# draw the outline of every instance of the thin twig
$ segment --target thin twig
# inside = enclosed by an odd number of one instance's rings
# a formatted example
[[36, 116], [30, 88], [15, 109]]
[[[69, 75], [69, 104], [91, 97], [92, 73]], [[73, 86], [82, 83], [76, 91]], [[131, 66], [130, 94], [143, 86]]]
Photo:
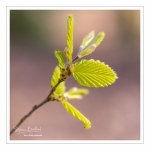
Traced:
[[36, 105], [33, 107], [32, 108], [26, 115], [22, 118], [21, 119], [17, 125], [10, 131], [10, 135], [25, 121], [32, 113], [43, 105], [51, 100], [50, 97], [53, 92], [54, 92], [57, 87], [62, 81], [63, 80], [59, 80], [57, 84], [53, 87], [48, 95], [45, 100], [44, 100], [40, 103], [37, 105]]

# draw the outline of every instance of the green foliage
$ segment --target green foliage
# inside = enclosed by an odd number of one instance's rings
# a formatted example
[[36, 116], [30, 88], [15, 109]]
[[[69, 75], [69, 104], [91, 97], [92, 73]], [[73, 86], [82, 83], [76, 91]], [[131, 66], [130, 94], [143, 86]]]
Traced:
[[[61, 74], [60, 69], [58, 66], [57, 66], [54, 71], [54, 72], [52, 76], [51, 83], [51, 87], [54, 87], [58, 82], [60, 78], [60, 72]], [[54, 92], [56, 94], [64, 94], [65, 92], [66, 87], [65, 86], [65, 82], [64, 81], [59, 84]]]
[[83, 57], [90, 54], [94, 51], [96, 47], [95, 44], [91, 44], [93, 45], [88, 46], [85, 50], [81, 51], [78, 55], [79, 58]]
[[[94, 36], [94, 33], [92, 32], [89, 33], [89, 35], [86, 36], [83, 41], [84, 41], [84, 43], [89, 44], [89, 46], [86, 45], [87, 47], [85, 49], [79, 51], [78, 56], [80, 58], [83, 57], [92, 53], [101, 42], [104, 38], [105, 37], [105, 33], [104, 32], [100, 32], [97, 36], [92, 42], [91, 41], [93, 39]], [[91, 42], [90, 45], [89, 42]], [[82, 47], [84, 47], [83, 45]], [[86, 38], [86, 37], [88, 37]], [[86, 41], [86, 40], [88, 40]]]
[[68, 15], [67, 28], [67, 48], [64, 54], [66, 54], [66, 56], [69, 62], [69, 65], [72, 61], [73, 47], [73, 34], [74, 24], [74, 20], [72, 15]]
[[84, 123], [84, 128], [87, 129], [91, 128], [91, 124], [89, 120], [84, 116], [75, 108], [69, 103], [67, 102], [62, 102], [63, 107], [67, 110], [67, 112], [74, 116], [74, 117], [78, 119], [82, 122]]
[[57, 50], [54, 52], [56, 57], [58, 61], [59, 67], [61, 68], [65, 68], [65, 65], [63, 56], [63, 52], [59, 50]]
[[100, 32], [100, 34], [99, 32], [95, 39], [91, 42], [91, 44], [95, 44], [96, 46], [97, 47], [101, 42], [104, 38], [105, 37], [105, 33], [104, 32]]
[[[64, 81], [59, 84], [51, 95], [51, 100], [61, 102], [66, 111], [82, 122], [84, 123], [85, 129], [87, 129], [91, 128], [91, 124], [89, 120], [85, 117], [75, 108], [69, 103], [68, 104], [68, 99], [81, 99], [83, 96], [88, 94], [89, 92], [88, 90], [80, 88], [73, 88], [71, 89], [67, 92], [65, 92], [65, 88], [66, 89], [64, 80], [70, 76], [72, 73], [74, 78], [80, 85], [90, 87], [95, 87], [95, 88], [108, 86], [112, 84], [116, 81], [117, 77], [116, 73], [112, 70], [109, 66], [102, 62], [93, 60], [94, 59], [86, 60], [84, 59], [80, 61], [75, 63], [78, 59], [83, 57], [92, 53], [105, 37], [105, 33], [103, 32], [98, 33], [98, 34], [94, 40], [95, 33], [96, 32], [92, 31], [84, 37], [81, 43], [78, 54], [77, 55], [74, 59], [72, 59], [73, 51], [73, 36], [74, 20], [72, 15], [68, 15], [67, 28], [67, 46], [63, 52], [59, 50], [55, 51], [55, 55], [58, 61], [58, 63], [59, 67], [56, 67], [53, 74], [51, 81], [51, 84], [52, 88], [60, 81]], [[67, 60], [67, 64], [64, 63], [64, 59], [63, 56], [64, 54]]]
[[[65, 79], [69, 77], [72, 73], [76, 81], [81, 85], [89, 87], [105, 87], [110, 85], [114, 83], [118, 77], [117, 76], [115, 72], [107, 65], [103, 62], [92, 60], [94, 59], [86, 60], [82, 60], [78, 62], [77, 62], [80, 58], [90, 54], [91, 53], [92, 53], [105, 37], [105, 33], [103, 32], [98, 33], [98, 34], [94, 40], [94, 31], [92, 31], [87, 35], [84, 38], [81, 43], [78, 53], [74, 59], [72, 59], [73, 51], [73, 36], [74, 20], [72, 15], [68, 15], [67, 28], [67, 46], [63, 52], [59, 50], [55, 50], [55, 55], [58, 61], [58, 65], [55, 69], [50, 82], [52, 88], [47, 98], [39, 104], [34, 106], [30, 112], [21, 119], [21, 120], [16, 126], [9, 134], [13, 133], [18, 126], [37, 109], [43, 105], [44, 104], [50, 101], [54, 101], [61, 102], [66, 111], [82, 122], [84, 123], [84, 127], [85, 129], [89, 129], [91, 128], [91, 124], [89, 120], [84, 116], [75, 108], [69, 103], [68, 104], [68, 99], [81, 99], [83, 96], [88, 94], [89, 92], [88, 90], [84, 89], [73, 88], [69, 90], [69, 91], [65, 93]], [[64, 59], [63, 56], [64, 54], [67, 60], [67, 64], [64, 63]]]
[[86, 89], [80, 88], [73, 87], [75, 88], [70, 89], [69, 91], [65, 93], [65, 97], [69, 98], [70, 99], [82, 99], [83, 96], [88, 94], [90, 92]]
[[78, 62], [76, 62], [75, 65], [75, 69], [73, 73], [73, 75], [75, 79], [81, 85], [89, 87], [105, 87], [114, 83], [117, 78], [117, 76], [115, 72], [107, 65], [106, 66], [103, 62], [92, 60], [85, 60], [85, 59]]
[[87, 35], [86, 35], [82, 41], [81, 45], [80, 46], [80, 51], [79, 52], [83, 50], [93, 39], [95, 35], [95, 33], [96, 32], [92, 31]]

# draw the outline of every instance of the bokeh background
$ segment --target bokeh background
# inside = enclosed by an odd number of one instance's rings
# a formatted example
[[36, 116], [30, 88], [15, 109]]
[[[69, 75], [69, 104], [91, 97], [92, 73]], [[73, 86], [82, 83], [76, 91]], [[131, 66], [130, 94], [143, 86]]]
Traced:
[[[69, 14], [73, 14], [75, 22], [74, 27], [74, 57], [77, 53], [81, 42], [84, 36], [92, 30], [96, 30], [96, 33], [103, 31], [106, 33], [106, 37], [96, 50], [95, 52], [90, 55], [85, 57], [85, 59], [91, 59], [99, 60], [106, 63], [115, 70], [119, 78], [114, 84], [106, 88], [90, 88], [90, 94], [79, 101], [69, 101], [75, 107], [91, 121], [92, 127], [89, 131], [83, 128], [84, 124], [67, 113], [60, 103], [56, 102], [49, 102], [36, 111], [20, 126], [23, 130], [29, 127], [37, 127], [42, 129], [41, 132], [42, 136], [38, 137], [26, 137], [21, 134], [13, 133], [10, 139], [13, 140], [140, 140], [140, 10], [11, 10], [10, 13], [10, 129], [12, 129], [25, 114], [30, 111], [35, 104], [38, 104], [46, 98], [50, 90], [50, 81], [54, 68], [57, 64], [57, 61], [54, 55], [54, 50], [63, 50], [66, 46], [67, 16]], [[82, 87], [70, 76], [66, 81], [67, 90], [72, 87]]]

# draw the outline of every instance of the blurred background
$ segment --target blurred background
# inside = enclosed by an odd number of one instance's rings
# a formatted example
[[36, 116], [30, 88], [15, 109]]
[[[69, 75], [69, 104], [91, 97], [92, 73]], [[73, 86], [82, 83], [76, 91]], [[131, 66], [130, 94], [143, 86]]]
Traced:
[[[14, 127], [24, 115], [28, 113], [35, 104], [38, 104], [46, 98], [50, 90], [50, 80], [54, 69], [57, 64], [57, 61], [54, 55], [54, 50], [63, 50], [66, 46], [67, 16], [71, 13], [74, 17], [74, 56], [78, 53], [79, 47], [84, 36], [88, 34], [90, 31], [95, 30], [96, 34], [101, 31], [106, 32], [106, 37], [98, 47], [94, 53], [83, 58], [91, 59], [99, 60], [106, 63], [115, 70], [119, 78], [113, 85], [105, 88], [90, 88], [90, 94], [86, 96], [80, 101], [70, 101], [70, 103], [91, 121], [92, 125], [91, 130], [85, 130], [83, 123], [73, 117], [62, 107], [61, 103], [55, 102], [49, 102], [34, 112], [19, 128], [26, 129], [29, 127], [36, 128], [34, 127], [41, 128], [41, 136], [37, 137], [32, 136], [28, 137], [21, 134], [13, 133], [10, 138], [12, 140], [140, 140], [140, 10], [11, 10], [10, 13], [10, 130]], [[71, 75], [66, 81], [67, 90], [75, 86], [81, 88]]]

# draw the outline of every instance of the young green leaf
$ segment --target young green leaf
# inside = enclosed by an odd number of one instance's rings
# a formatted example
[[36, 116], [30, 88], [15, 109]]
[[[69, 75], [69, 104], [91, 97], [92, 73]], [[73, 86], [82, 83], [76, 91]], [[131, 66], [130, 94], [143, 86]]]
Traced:
[[63, 107], [65, 108], [67, 112], [68, 112], [76, 118], [80, 120], [80, 121], [84, 123], [84, 128], [87, 129], [91, 128], [91, 124], [89, 120], [84, 116], [75, 108], [69, 103], [67, 102], [62, 102]]
[[[54, 72], [52, 76], [51, 83], [51, 87], [54, 87], [58, 82], [60, 78], [60, 72], [61, 74], [60, 69], [58, 66], [57, 66], [54, 71]], [[59, 84], [54, 92], [56, 94], [64, 94], [65, 92], [66, 87], [65, 86], [65, 82], [64, 81]]]
[[80, 58], [90, 54], [95, 50], [96, 46], [97, 45], [93, 44], [87, 47], [87, 48], [83, 50], [78, 54], [78, 58]]
[[72, 61], [73, 47], [73, 34], [74, 24], [74, 20], [72, 15], [68, 15], [67, 28], [67, 46], [68, 48], [66, 53], [68, 54], [66, 56], [69, 61], [70, 64]]
[[84, 89], [73, 87], [75, 88], [72, 88], [67, 92], [64, 94], [64, 96], [70, 99], [82, 99], [83, 96], [88, 94], [90, 92], [86, 89]]
[[88, 46], [84, 49], [81, 51], [79, 51], [78, 56], [79, 58], [83, 57], [92, 53], [101, 42], [104, 38], [105, 37], [105, 33], [104, 32], [100, 32], [95, 39], [91, 42], [89, 46]]
[[63, 56], [63, 52], [59, 50], [57, 50], [54, 52], [56, 57], [58, 61], [59, 67], [61, 68], [65, 68], [65, 65]]
[[92, 41], [90, 45], [95, 44], [96, 46], [97, 47], [101, 42], [104, 38], [105, 37], [105, 33], [103, 32], [102, 32], [98, 33], [98, 34], [94, 40]]
[[103, 62], [92, 60], [94, 59], [89, 60], [85, 60], [85, 59], [78, 62], [76, 62], [75, 65], [75, 69], [73, 73], [73, 76], [77, 82], [81, 85], [89, 87], [97, 87], [95, 88], [101, 87], [105, 87], [112, 84], [116, 81], [117, 77], [116, 73], [107, 65], [106, 66]]
[[95, 33], [96, 32], [92, 31], [90, 33], [86, 35], [82, 41], [82, 43], [81, 43], [79, 52], [83, 50], [93, 39], [95, 35]]

